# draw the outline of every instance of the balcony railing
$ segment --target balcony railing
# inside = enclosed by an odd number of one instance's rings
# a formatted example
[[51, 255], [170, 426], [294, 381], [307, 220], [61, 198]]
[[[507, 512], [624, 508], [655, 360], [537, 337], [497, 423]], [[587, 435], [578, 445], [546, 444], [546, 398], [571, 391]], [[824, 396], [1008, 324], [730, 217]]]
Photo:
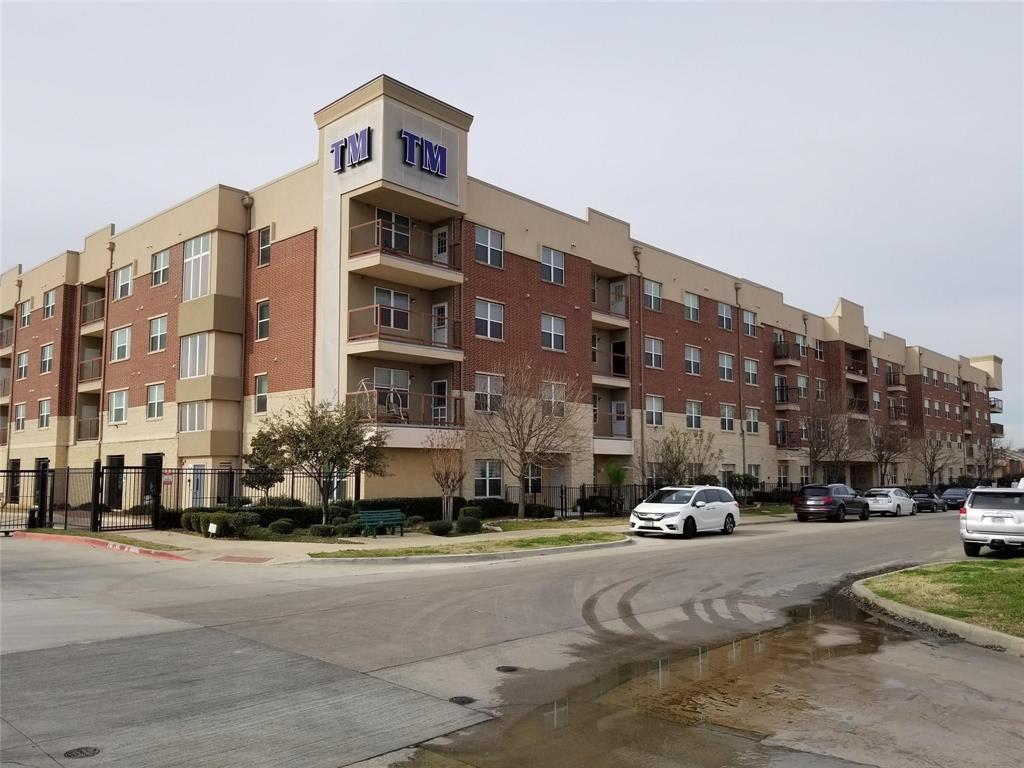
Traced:
[[350, 229], [350, 258], [379, 252], [447, 269], [462, 270], [459, 257], [452, 245], [453, 239], [446, 228], [443, 233], [435, 234], [414, 224], [402, 224], [379, 220], [375, 220], [354, 226]]
[[906, 406], [897, 406], [888, 408], [889, 418], [891, 421], [906, 420], [908, 417], [908, 411]]
[[776, 447], [783, 448], [796, 449], [800, 447], [801, 440], [799, 432], [784, 430], [775, 430]]
[[849, 374], [865, 377], [867, 376], [867, 370], [865, 364], [853, 359], [848, 359], [845, 366], [845, 371]]
[[963, 427], [965, 431], [972, 431], [973, 427], [973, 420], [969, 418], [963, 418]]
[[98, 439], [99, 433], [99, 417], [92, 417], [90, 418], [79, 418], [77, 421], [77, 427], [76, 434], [78, 440], [94, 440]]
[[79, 365], [79, 383], [97, 380], [102, 377], [103, 365], [103, 357], [96, 357], [87, 360], [81, 361]]
[[382, 305], [373, 305], [350, 310], [348, 339], [352, 341], [371, 339], [383, 339], [438, 348], [461, 348], [461, 321], [450, 316], [420, 313], [405, 309]]
[[629, 361], [629, 357], [624, 353], [615, 353], [604, 351], [596, 351], [592, 350], [592, 373], [598, 375], [619, 377], [628, 379], [630, 370]]
[[989, 408], [992, 413], [1003, 413], [1003, 401], [998, 398], [989, 398]]
[[594, 437], [603, 438], [628, 438], [631, 436], [630, 431], [630, 422], [628, 414], [624, 413], [617, 414], [610, 412], [597, 412], [594, 417], [593, 431]]
[[11, 380], [8, 376], [4, 378], [0, 378], [0, 397], [5, 397], [11, 395]]
[[848, 399], [847, 404], [848, 411], [852, 413], [864, 414], [868, 414], [868, 402], [866, 399], [853, 397]]
[[12, 345], [14, 340], [14, 326], [0, 330], [0, 347], [6, 347]]
[[103, 319], [105, 311], [105, 299], [101, 298], [96, 300], [91, 301], [82, 305], [81, 310], [81, 324], [83, 325]]
[[347, 402], [356, 408], [366, 421], [393, 426], [457, 427], [464, 424], [464, 400], [462, 396], [448, 396], [409, 392], [404, 390], [388, 389], [376, 389], [362, 392], [352, 392], [347, 395]]
[[774, 387], [775, 405], [796, 404], [799, 402], [799, 390], [795, 387], [791, 387], [787, 386], [778, 386]]
[[901, 372], [897, 371], [887, 371], [887, 387], [898, 387], [905, 386], [905, 381]]
[[1004, 436], [1004, 428], [1003, 424], [994, 422], [990, 424], [991, 433], [992, 437], [1001, 438]]
[[0, 446], [8, 445], [8, 428], [5, 424], [4, 426], [0, 426]]
[[628, 296], [624, 294], [612, 296], [610, 290], [598, 290], [596, 293], [596, 299], [592, 297], [591, 305], [594, 310], [619, 317], [627, 318], [629, 314], [629, 309]]
[[777, 360], [784, 359], [799, 359], [799, 349], [798, 345], [790, 343], [786, 341], [775, 341], [773, 344], [773, 359]]

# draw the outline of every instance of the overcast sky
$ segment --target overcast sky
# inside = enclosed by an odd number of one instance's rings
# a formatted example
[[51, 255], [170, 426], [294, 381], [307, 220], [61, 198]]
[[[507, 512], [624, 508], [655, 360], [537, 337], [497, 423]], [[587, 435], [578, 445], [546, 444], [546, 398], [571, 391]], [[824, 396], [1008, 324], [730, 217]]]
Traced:
[[5, 4], [2, 8], [2, 264], [31, 266], [65, 249], [80, 249], [84, 235], [112, 221], [120, 230], [217, 182], [249, 188], [316, 159], [313, 111], [383, 71], [473, 114], [468, 167], [472, 175], [579, 216], [590, 206], [631, 222], [634, 237], [784, 291], [789, 303], [826, 315], [840, 294], [865, 305], [872, 332], [890, 331], [943, 353], [1003, 355], [1007, 436], [1024, 443], [1024, 285], [1022, 135], [1022, 5], [1015, 3], [563, 5], [125, 4]]

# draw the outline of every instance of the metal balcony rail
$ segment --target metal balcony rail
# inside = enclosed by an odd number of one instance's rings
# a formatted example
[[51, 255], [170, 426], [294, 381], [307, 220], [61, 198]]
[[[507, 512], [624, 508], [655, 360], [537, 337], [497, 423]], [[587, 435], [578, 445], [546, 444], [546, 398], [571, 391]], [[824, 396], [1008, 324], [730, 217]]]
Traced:
[[629, 308], [628, 295], [617, 295], [613, 297], [609, 290], [598, 290], [596, 294], [596, 299], [592, 299], [591, 305], [593, 309], [608, 314], [625, 318], [629, 316]]
[[777, 447], [784, 448], [799, 448], [800, 444], [800, 437], [799, 432], [786, 430], [776, 430], [775, 433]]
[[773, 344], [773, 358], [777, 360], [780, 359], [795, 359], [799, 357], [799, 349], [797, 345], [784, 341], [775, 341]]
[[103, 367], [103, 357], [96, 357], [90, 359], [81, 361], [79, 365], [79, 382], [84, 382], [97, 380], [102, 377]]
[[989, 403], [990, 411], [998, 413], [1003, 413], [1003, 401], [998, 398], [990, 398]]
[[0, 347], [6, 347], [12, 345], [14, 340], [14, 326], [0, 330]]
[[630, 438], [630, 421], [628, 413], [615, 413], [604, 411], [599, 411], [594, 415], [593, 430], [594, 437], [605, 438]]
[[1000, 437], [1000, 438], [1004, 436], [1004, 426], [999, 423], [990, 423], [991, 433], [992, 437]]
[[7, 396], [11, 394], [11, 380], [9, 377], [0, 378], [0, 397]]
[[866, 366], [860, 362], [852, 359], [848, 359], [845, 368], [846, 372], [860, 376], [867, 376], [867, 371]]
[[453, 246], [453, 238], [446, 228], [443, 233], [436, 234], [415, 223], [405, 224], [381, 220], [375, 220], [350, 227], [350, 258], [379, 252], [447, 269], [461, 270], [460, 256]]
[[99, 431], [99, 417], [92, 417], [90, 418], [79, 418], [77, 421], [77, 428], [76, 432], [78, 440], [94, 440], [98, 439]]
[[601, 350], [592, 350], [592, 373], [600, 375], [624, 378], [628, 378], [630, 370], [628, 354], [622, 353], [614, 353]]
[[905, 383], [901, 372], [895, 371], [889, 371], [887, 374], [887, 386], [892, 387], [903, 386]]
[[858, 413], [866, 414], [868, 411], [868, 400], [861, 398], [848, 398], [848, 411]]
[[82, 305], [81, 310], [81, 324], [83, 325], [103, 319], [105, 311], [105, 299], [102, 298], [88, 302]]
[[371, 305], [349, 311], [349, 327], [348, 340], [353, 341], [377, 338], [433, 347], [450, 348], [461, 348], [461, 321], [446, 315], [427, 314], [385, 305]]
[[376, 389], [367, 391], [348, 393], [346, 398], [349, 405], [357, 409], [365, 421], [392, 426], [458, 427], [464, 424], [464, 400], [462, 396], [449, 396], [418, 393], [394, 389]]
[[892, 420], [905, 420], [908, 416], [908, 411], [906, 406], [889, 407], [889, 418]]
[[799, 392], [798, 388], [786, 386], [778, 386], [774, 387], [775, 404], [794, 404], [799, 402]]

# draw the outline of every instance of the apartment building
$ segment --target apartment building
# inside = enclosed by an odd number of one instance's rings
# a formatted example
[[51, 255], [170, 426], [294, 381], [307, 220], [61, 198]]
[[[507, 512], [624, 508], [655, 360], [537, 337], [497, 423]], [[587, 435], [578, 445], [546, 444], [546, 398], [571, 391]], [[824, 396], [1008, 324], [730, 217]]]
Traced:
[[[634, 238], [627, 223], [589, 208], [585, 218], [572, 217], [467, 175], [471, 115], [383, 75], [314, 113], [319, 147], [315, 162], [252, 190], [217, 186], [120, 232], [111, 224], [85, 237], [81, 251], [67, 251], [24, 273], [19, 266], [0, 274], [0, 440], [6, 467], [117, 465], [190, 468], [236, 467], [266, 416], [308, 397], [351, 402], [388, 428], [392, 474], [362, 483], [364, 496], [436, 494], [424, 443], [437, 427], [465, 434], [501, 388], [501, 362], [525, 355], [567, 380], [586, 380], [591, 400], [565, 407], [593, 425], [592, 450], [565, 456], [562, 465], [537, 471], [533, 481], [544, 486], [600, 481], [610, 461], [654, 474], [653, 447], [668, 426], [712, 431], [725, 454], [720, 466], [705, 469], [723, 475], [747, 471], [770, 483], [811, 480], [806, 445], [816, 403], [828, 399], [861, 431], [873, 423], [905, 427], [913, 437], [941, 439], [957, 456], [943, 474], [974, 472], [983, 443], [1003, 429], [990, 418], [1001, 411], [1002, 361], [998, 356], [949, 356], [868, 331], [862, 306], [839, 296], [833, 314], [822, 317], [789, 305], [779, 291], [683, 258]], [[509, 474], [493, 456], [476, 455], [468, 445], [465, 495], [500, 495]], [[849, 482], [866, 487], [880, 480], [868, 456], [847, 466]], [[920, 481], [921, 469], [904, 460], [890, 479]]]

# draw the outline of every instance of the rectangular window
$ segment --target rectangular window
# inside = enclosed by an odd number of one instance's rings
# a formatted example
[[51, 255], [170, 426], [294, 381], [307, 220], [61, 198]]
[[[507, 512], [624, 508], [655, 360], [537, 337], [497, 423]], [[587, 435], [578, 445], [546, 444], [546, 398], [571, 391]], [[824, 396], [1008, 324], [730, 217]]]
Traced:
[[789, 484], [789, 468], [788, 464], [784, 462], [780, 462], [777, 466], [777, 481], [780, 486]]
[[26, 420], [26, 404], [16, 404], [14, 410], [14, 427], [15, 431], [24, 431]]
[[720, 427], [722, 431], [733, 431], [734, 429], [735, 406], [722, 404], [720, 407]]
[[718, 327], [725, 330], [732, 330], [733, 325], [732, 306], [721, 302], [718, 302]]
[[206, 405], [205, 401], [193, 401], [179, 404], [179, 432], [196, 432], [205, 430], [205, 425]]
[[185, 242], [184, 250], [183, 273], [183, 302], [209, 295], [209, 280], [211, 249], [211, 237], [208, 233]]
[[752, 476], [758, 479], [760, 479], [761, 464], [747, 464], [747, 474]]
[[21, 380], [27, 378], [28, 370], [28, 351], [18, 352], [16, 359], [16, 379]]
[[662, 284], [648, 279], [644, 279], [644, 304], [645, 308], [660, 312], [662, 308]]
[[257, 267], [269, 265], [271, 256], [271, 231], [270, 227], [265, 227], [259, 230], [258, 237], [259, 241], [258, 244]]
[[53, 343], [48, 343], [50, 344], [43, 345], [40, 350], [40, 373], [43, 374], [51, 372], [53, 367]]
[[269, 338], [270, 326], [270, 300], [258, 302], [256, 306], [256, 315], [257, 319], [256, 328], [256, 340], [264, 340]]
[[532, 463], [528, 463], [526, 470], [526, 492], [531, 493], [540, 493], [542, 486], [542, 469], [538, 464]]
[[43, 399], [38, 401], [38, 418], [37, 427], [40, 429], [44, 429], [50, 427], [51, 403], [51, 399]]
[[744, 367], [745, 383], [749, 385], [758, 385], [758, 361], [753, 359], [744, 359]]
[[926, 416], [930, 415], [930, 399], [923, 399], [923, 411]]
[[545, 314], [541, 314], [541, 344], [542, 348], [550, 350], [561, 351], [565, 351], [565, 319], [560, 317]]
[[118, 361], [128, 359], [131, 352], [131, 326], [117, 329], [111, 332], [111, 361]]
[[564, 253], [544, 246], [541, 250], [541, 255], [540, 276], [543, 281], [560, 285], [565, 285], [565, 270], [564, 266], [565, 258]]
[[108, 424], [123, 423], [127, 421], [127, 402], [128, 390], [120, 390], [108, 393]]
[[152, 384], [147, 386], [147, 419], [159, 419], [163, 417], [164, 407], [165, 387], [163, 383], [158, 384]]
[[499, 268], [503, 267], [503, 234], [499, 232], [477, 225], [475, 229], [475, 262]]
[[56, 289], [52, 289], [44, 292], [43, 297], [42, 317], [45, 319], [53, 317], [55, 313], [56, 303]]
[[748, 433], [755, 434], [759, 432], [760, 409], [755, 407], [748, 407], [746, 410], [746, 430]]
[[696, 322], [700, 322], [700, 313], [699, 296], [688, 292], [684, 292], [684, 310], [683, 308], [684, 319]]
[[809, 382], [808, 377], [804, 375], [797, 375], [797, 386], [798, 394], [801, 399], [807, 399]]
[[377, 316], [376, 321], [378, 326], [400, 330], [409, 330], [409, 308], [411, 303], [409, 294], [386, 288], [374, 287], [374, 300]]
[[114, 294], [113, 299], [116, 301], [130, 296], [132, 292], [132, 265], [128, 265], [117, 270], [114, 276]]
[[660, 396], [648, 395], [645, 398], [645, 423], [650, 426], [663, 426], [664, 416], [664, 398]]
[[663, 340], [645, 336], [645, 367], [660, 369], [663, 368]]
[[255, 413], [266, 413], [268, 408], [268, 374], [255, 375], [255, 390], [254, 409]]
[[151, 286], [153, 287], [165, 284], [169, 279], [169, 267], [170, 253], [167, 249], [151, 255]]
[[205, 376], [207, 371], [207, 332], [181, 337], [180, 378], [184, 379]]
[[821, 361], [825, 360], [825, 341], [818, 339], [815, 343], [815, 356], [816, 360]]
[[799, 350], [800, 357], [807, 357], [807, 336], [800, 334], [795, 334], [795, 340]]
[[701, 375], [701, 349], [697, 347], [686, 345], [684, 350], [685, 366], [685, 372], [688, 374], [697, 375]]
[[480, 337], [501, 340], [503, 336], [503, 305], [498, 303], [477, 298], [475, 302], [475, 334]]
[[952, 418], [951, 413], [951, 408], [949, 403], [944, 403], [945, 416], [948, 420]]
[[474, 496], [478, 498], [489, 497], [500, 497], [502, 493], [501, 463], [495, 459], [475, 460], [474, 487]]
[[149, 352], [158, 352], [166, 349], [167, 339], [167, 323], [168, 319], [166, 315], [156, 318], [152, 318], [149, 323]]
[[19, 306], [19, 326], [23, 328], [28, 326], [30, 324], [32, 307], [32, 300], [22, 302]]
[[807, 417], [800, 417], [798, 422], [799, 426], [799, 432], [801, 440], [805, 440], [809, 439], [809, 422]]
[[694, 429], [700, 429], [702, 425], [702, 404], [698, 401], [687, 401], [686, 406], [686, 427]]
[[722, 483], [725, 485], [731, 485], [735, 472], [735, 464], [729, 463], [723, 463], [721, 472], [722, 478]]
[[745, 335], [753, 337], [757, 335], [757, 314], [748, 310], [743, 310], [742, 318], [743, 320], [743, 328]]
[[564, 417], [566, 412], [566, 386], [564, 383], [552, 382], [543, 382], [541, 394], [543, 414], [546, 416]]
[[719, 352], [719, 376], [721, 380], [728, 381], [734, 381], [734, 355]]
[[810, 483], [810, 465], [800, 465], [800, 472], [799, 481], [800, 485], [806, 485]]
[[825, 396], [826, 380], [822, 379], [816, 379], [816, 400], [821, 401], [825, 400]]
[[872, 356], [871, 361], [872, 373], [876, 376], [880, 374], [879, 360], [877, 356]]
[[499, 375], [476, 373], [475, 378], [475, 410], [479, 412], [494, 412], [501, 409], [503, 388], [503, 378]]
[[872, 396], [873, 406], [874, 410], [879, 411], [881, 410], [881, 399], [880, 392], [876, 391], [872, 391]]

